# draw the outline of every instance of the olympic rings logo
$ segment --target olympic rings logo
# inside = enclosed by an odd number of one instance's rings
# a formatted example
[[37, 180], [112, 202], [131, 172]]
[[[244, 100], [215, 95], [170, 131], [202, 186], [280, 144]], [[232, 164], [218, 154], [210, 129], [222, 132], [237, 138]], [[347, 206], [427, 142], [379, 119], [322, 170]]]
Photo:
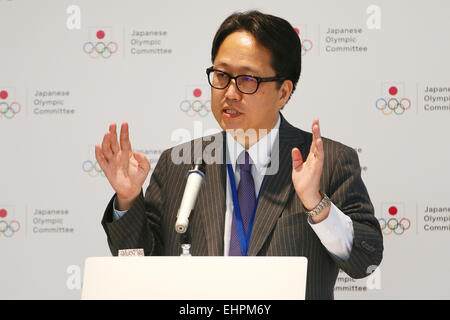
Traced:
[[211, 101], [209, 100], [203, 101], [203, 102], [199, 100], [195, 100], [191, 102], [190, 100], [184, 100], [180, 103], [179, 107], [181, 111], [185, 113], [189, 117], [196, 117], [194, 116], [198, 115], [201, 117], [206, 117], [211, 111]]
[[2, 220], [1, 222], [0, 220], [0, 236], [3, 235], [8, 238], [11, 238], [14, 234], [20, 230], [20, 223], [16, 220], [11, 220], [8, 224], [8, 222]]
[[385, 98], [381, 98], [377, 99], [375, 104], [377, 109], [381, 111], [384, 115], [390, 115], [393, 113], [397, 115], [401, 115], [407, 110], [411, 107], [411, 103], [410, 99], [406, 98], [399, 100], [395, 98], [390, 98], [387, 102]]
[[[305, 40], [301, 41], [301, 55], [303, 56], [313, 48], [313, 44], [312, 41], [308, 40]], [[294, 27], [294, 31], [300, 36], [300, 29], [296, 27]]]
[[111, 41], [106, 44], [103, 42], [98, 42], [94, 44], [95, 43], [88, 41], [90, 42], [86, 42], [83, 46], [83, 50], [87, 55], [88, 53], [91, 58], [98, 58], [101, 56], [104, 58], [110, 58], [113, 54], [117, 52], [118, 48], [118, 47], [117, 43]]
[[[0, 118], [6, 117], [5, 118], [9, 119], [13, 118], [16, 114], [20, 112], [21, 108], [21, 105], [17, 102], [13, 102], [9, 104], [5, 101], [0, 101]], [[0, 93], [0, 98], [1, 100], [5, 100], [7, 99], [9, 94], [7, 90], [1, 90]]]
[[397, 235], [402, 235], [405, 231], [409, 229], [411, 225], [411, 223], [409, 219], [405, 218], [400, 219], [400, 221], [395, 218], [391, 218], [387, 221], [383, 218], [378, 218], [383, 235], [389, 235], [393, 233]]
[[0, 101], [0, 118], [4, 117], [8, 119], [10, 119], [12, 118], [21, 111], [21, 105], [17, 102], [13, 102], [10, 104], [9, 104], [6, 102], [2, 101], [1, 103]]
[[301, 55], [303, 56], [313, 48], [313, 46], [312, 41], [308, 40], [303, 40], [301, 44]]
[[87, 160], [83, 162], [82, 166], [82, 170], [87, 173], [88, 173], [88, 175], [92, 177], [96, 177], [100, 175], [103, 177], [105, 177], [105, 175], [99, 165], [97, 161], [93, 162], [91, 160]]

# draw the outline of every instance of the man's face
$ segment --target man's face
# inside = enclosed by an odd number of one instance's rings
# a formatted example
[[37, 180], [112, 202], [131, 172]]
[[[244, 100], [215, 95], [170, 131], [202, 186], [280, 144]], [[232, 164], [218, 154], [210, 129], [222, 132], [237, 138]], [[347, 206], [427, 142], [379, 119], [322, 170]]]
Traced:
[[[268, 132], [276, 124], [278, 117], [278, 113], [289, 97], [284, 84], [281, 89], [277, 89], [276, 82], [261, 82], [257, 91], [253, 94], [245, 94], [239, 91], [236, 86], [235, 80], [231, 80], [229, 86], [223, 90], [212, 88], [211, 96], [212, 98], [212, 111], [217, 121], [223, 130], [232, 129], [242, 129], [245, 131], [249, 129], [267, 129]], [[271, 52], [266, 48], [259, 44], [255, 38], [249, 33], [245, 31], [238, 31], [227, 36], [221, 45], [215, 58], [213, 68], [226, 72], [233, 76], [244, 74], [262, 77], [272, 77], [277, 76], [271, 66]], [[238, 113], [227, 113], [229, 109], [236, 111]], [[258, 137], [258, 141], [264, 134]]]

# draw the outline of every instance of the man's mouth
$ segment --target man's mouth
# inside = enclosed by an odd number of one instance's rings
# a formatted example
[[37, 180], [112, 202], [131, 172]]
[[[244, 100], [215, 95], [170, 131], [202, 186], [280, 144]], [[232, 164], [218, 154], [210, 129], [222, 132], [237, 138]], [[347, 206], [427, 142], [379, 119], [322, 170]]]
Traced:
[[224, 108], [223, 111], [224, 116], [228, 118], [233, 118], [237, 117], [242, 114], [241, 113], [234, 109], [228, 108]]

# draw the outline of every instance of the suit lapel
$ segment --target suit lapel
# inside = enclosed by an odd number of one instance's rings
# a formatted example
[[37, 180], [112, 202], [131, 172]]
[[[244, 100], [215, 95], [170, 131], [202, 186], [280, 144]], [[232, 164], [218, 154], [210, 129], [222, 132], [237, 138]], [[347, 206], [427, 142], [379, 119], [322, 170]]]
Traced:
[[[201, 215], [207, 244], [207, 253], [204, 255], [215, 256], [221, 256], [224, 252], [224, 228], [225, 224], [226, 198], [226, 178], [225, 165], [220, 163], [215, 163], [206, 165], [205, 182], [200, 192], [197, 205], [198, 211]], [[215, 150], [223, 153], [219, 156], [224, 160], [224, 135], [218, 133], [211, 142], [220, 142], [223, 147]], [[203, 140], [203, 151], [209, 143], [208, 140]], [[205, 153], [209, 151], [207, 149]]]
[[282, 211], [285, 206], [290, 195], [294, 190], [291, 177], [292, 171], [291, 151], [292, 147], [301, 145], [303, 142], [303, 136], [298, 134], [299, 130], [291, 126], [281, 115], [281, 121], [279, 135], [279, 147], [276, 142], [272, 151], [271, 162], [279, 161], [278, 173], [271, 175], [266, 175], [263, 183], [260, 197], [255, 217], [248, 255], [253, 256], [257, 255], [273, 229]]
[[[277, 173], [273, 175], [266, 175], [263, 183], [253, 228], [248, 255], [257, 255], [273, 229], [290, 195], [294, 190], [292, 184], [291, 174], [292, 170], [291, 151], [294, 146], [300, 147], [305, 142], [300, 130], [290, 125], [280, 113], [281, 119], [279, 134], [279, 145], [275, 144], [272, 154], [272, 163], [279, 160], [279, 167]], [[224, 237], [226, 202], [226, 151], [225, 132], [214, 136], [222, 138], [222, 164], [210, 164], [206, 166], [205, 183], [199, 195], [197, 203], [197, 209], [202, 218], [207, 244], [207, 254], [211, 256], [221, 256], [224, 252]], [[310, 146], [304, 146], [300, 148], [303, 158], [306, 159]], [[209, 144], [203, 141], [203, 150]]]

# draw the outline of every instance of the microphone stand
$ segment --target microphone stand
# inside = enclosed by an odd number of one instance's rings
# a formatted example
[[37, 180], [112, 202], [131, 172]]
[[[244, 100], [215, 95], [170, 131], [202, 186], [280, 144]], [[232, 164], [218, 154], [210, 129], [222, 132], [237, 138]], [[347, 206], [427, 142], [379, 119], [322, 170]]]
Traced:
[[[194, 201], [188, 204], [184, 204], [185, 199], [186, 195], [187, 185], [183, 196], [182, 203], [181, 203], [175, 226], [176, 232], [180, 234], [180, 241], [182, 252], [180, 256], [191, 256], [190, 249], [191, 248], [189, 230], [189, 222], [188, 218], [193, 212], [194, 207], [199, 188], [205, 177], [205, 165], [203, 161], [194, 165], [191, 170], [189, 170], [187, 175], [194, 172], [201, 177], [200, 182], [197, 175], [194, 184], [197, 188]], [[178, 215], [182, 207], [187, 205], [190, 207], [188, 214], [186, 214], [186, 208], [183, 208], [183, 216], [184, 220]], [[191, 181], [191, 186], [193, 186], [192, 183]]]
[[191, 245], [190, 243], [189, 228], [188, 228], [185, 233], [184, 233], [180, 235], [180, 240], [182, 252], [180, 256], [192, 256], [190, 252]]

